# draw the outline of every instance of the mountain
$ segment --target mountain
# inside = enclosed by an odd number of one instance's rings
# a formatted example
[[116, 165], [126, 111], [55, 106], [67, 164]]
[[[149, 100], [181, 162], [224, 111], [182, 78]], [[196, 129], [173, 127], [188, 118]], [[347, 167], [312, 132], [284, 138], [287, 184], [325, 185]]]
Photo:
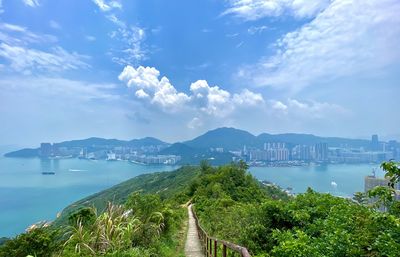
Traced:
[[194, 156], [192, 155], [201, 154], [203, 151], [203, 149], [198, 149], [194, 148], [182, 143], [176, 143], [164, 149], [160, 152], [160, 154], [165, 155], [181, 155], [179, 154], [189, 155]]
[[194, 148], [203, 148], [205, 149], [221, 147], [227, 150], [235, 150], [242, 149], [244, 145], [251, 147], [263, 148], [264, 143], [271, 142], [279, 142], [291, 144], [312, 145], [323, 142], [328, 143], [329, 146], [334, 147], [338, 147], [346, 145], [357, 148], [362, 147], [367, 148], [371, 145], [369, 140], [341, 138], [337, 137], [321, 137], [310, 134], [298, 134], [294, 133], [274, 134], [263, 133], [257, 136], [254, 135], [246, 131], [233, 128], [228, 128], [224, 127], [209, 131], [204, 134], [184, 143], [185, 144]]
[[162, 141], [156, 138], [152, 137], [144, 137], [146, 138], [138, 139], [134, 139], [128, 142], [127, 145], [133, 147], [147, 146], [158, 145], [168, 145], [168, 143]]
[[273, 135], [271, 134], [263, 133], [257, 136], [257, 140], [261, 143], [268, 142], [283, 142], [292, 144], [309, 145], [314, 145], [321, 142], [328, 143], [329, 146], [334, 147], [339, 147], [344, 145], [348, 145], [354, 147], [363, 147], [368, 148], [370, 145], [370, 141], [361, 139], [351, 139], [335, 137], [321, 137], [310, 134], [298, 134], [294, 133], [278, 134]]
[[3, 156], [8, 157], [15, 157], [26, 158], [30, 158], [37, 157], [39, 153], [38, 149], [34, 149], [27, 148], [23, 149], [7, 153]]
[[225, 152], [224, 153], [214, 152], [207, 148], [195, 148], [187, 145], [183, 143], [176, 143], [162, 150], [159, 154], [166, 155], [180, 155], [181, 159], [180, 164], [197, 164], [204, 160], [208, 160], [210, 164], [214, 165], [218, 165], [228, 163], [232, 161], [233, 154]]
[[117, 146], [126, 145], [127, 141], [120, 140], [114, 139], [108, 139], [93, 137], [85, 139], [79, 140], [64, 141], [64, 142], [57, 143], [53, 144], [58, 147], [84, 147], [103, 146]]
[[[93, 150], [96, 149], [106, 149], [110, 147], [117, 147], [121, 146], [126, 147], [134, 147], [136, 148], [152, 146], [162, 146], [167, 147], [169, 144], [158, 139], [151, 137], [147, 137], [139, 139], [134, 139], [129, 141], [114, 139], [107, 139], [95, 137], [79, 140], [64, 141], [59, 143], [54, 143], [54, 146], [59, 147], [76, 148], [85, 148]], [[3, 156], [8, 157], [19, 157], [23, 158], [38, 157], [40, 148], [27, 148], [7, 153]]]
[[126, 146], [137, 147], [153, 145], [168, 145], [167, 143], [155, 138], [151, 137], [147, 137], [140, 139], [135, 139], [128, 141], [121, 140], [115, 139], [108, 139], [93, 137], [90, 138], [81, 140], [77, 140], [67, 141], [59, 143], [55, 143], [56, 146], [61, 147], [91, 147], [95, 146], [99, 147], [104, 146]]
[[209, 131], [202, 135], [197, 137], [192, 140], [184, 142], [187, 145], [196, 148], [216, 148], [221, 147], [228, 150], [232, 150], [241, 149], [244, 145], [248, 146], [252, 146], [257, 144], [257, 138], [249, 132], [242, 130], [231, 128], [224, 127], [213, 130]]

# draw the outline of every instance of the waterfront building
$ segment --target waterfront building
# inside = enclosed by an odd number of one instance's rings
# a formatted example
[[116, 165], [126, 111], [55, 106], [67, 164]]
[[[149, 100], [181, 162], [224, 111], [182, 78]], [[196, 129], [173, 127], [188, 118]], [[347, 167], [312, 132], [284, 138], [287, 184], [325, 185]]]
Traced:
[[328, 161], [328, 144], [326, 143], [319, 143], [315, 145], [315, 160], [318, 161], [324, 162]]
[[389, 182], [389, 179], [387, 178], [379, 178], [375, 176], [375, 174], [367, 176], [366, 176], [364, 180], [364, 190], [366, 194], [369, 190], [370, 190], [378, 186], [382, 186], [387, 187]]
[[51, 143], [41, 143], [40, 148], [40, 156], [45, 158], [49, 158], [52, 154], [52, 147]]
[[379, 148], [379, 144], [378, 135], [374, 134], [373, 136], [372, 134], [371, 141], [371, 150], [373, 151], [377, 151], [381, 150]]

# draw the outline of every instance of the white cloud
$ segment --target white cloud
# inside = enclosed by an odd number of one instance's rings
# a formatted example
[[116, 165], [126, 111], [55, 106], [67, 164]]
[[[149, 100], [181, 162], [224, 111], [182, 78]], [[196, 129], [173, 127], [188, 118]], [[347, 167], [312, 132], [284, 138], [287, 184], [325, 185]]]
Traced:
[[121, 65], [135, 65], [139, 62], [146, 59], [147, 52], [145, 49], [144, 41], [146, 37], [146, 34], [144, 29], [138, 26], [129, 24], [119, 18], [113, 10], [114, 9], [122, 9], [122, 4], [118, 1], [92, 0], [102, 11], [106, 12], [105, 17], [107, 19], [115, 25], [116, 29], [108, 33], [109, 37], [115, 40], [112, 48], [108, 53], [111, 57], [112, 61]]
[[99, 8], [101, 11], [105, 11], [105, 12], [109, 11], [113, 9], [122, 9], [122, 5], [119, 1], [115, 1], [99, 0], [92, 0]]
[[189, 112], [216, 117], [225, 117], [233, 112], [238, 108], [259, 106], [264, 103], [262, 95], [252, 92], [246, 88], [242, 92], [233, 94], [216, 86], [210, 86], [206, 80], [199, 80], [191, 84], [189, 89], [190, 93], [178, 92], [176, 89], [165, 76], [159, 79], [160, 73], [155, 67], [144, 67], [140, 66], [136, 69], [131, 66], [126, 66], [119, 76], [119, 80], [125, 82], [127, 86], [135, 90], [135, 96], [139, 99], [155, 105], [159, 107], [166, 112], [174, 112], [190, 110]]
[[12, 91], [19, 92], [23, 91], [33, 95], [36, 92], [44, 93], [49, 97], [59, 97], [82, 100], [88, 101], [94, 99], [106, 99], [110, 100], [120, 98], [114, 91], [117, 87], [117, 85], [108, 83], [94, 83], [85, 81], [73, 80], [55, 77], [55, 78], [40, 76], [37, 77], [22, 77], [18, 78], [14, 77], [8, 78], [4, 78], [0, 80], [0, 88], [2, 92], [7, 91]]
[[61, 29], [61, 28], [60, 24], [53, 20], [50, 20], [49, 24], [51, 28], [56, 29]]
[[148, 94], [142, 89], [140, 89], [136, 91], [135, 94], [137, 98], [141, 99], [145, 98], [149, 98], [150, 97], [149, 94]]
[[238, 126], [242, 127], [246, 124], [253, 124], [256, 119], [258, 126], [279, 127], [284, 125], [286, 129], [310, 127], [318, 129], [327, 125], [331, 126], [331, 120], [347, 119], [351, 114], [347, 109], [335, 104], [310, 100], [306, 101], [290, 98], [285, 100], [277, 99], [265, 100], [261, 94], [253, 92], [247, 89], [243, 89], [239, 92], [233, 93], [214, 85], [210, 85], [206, 80], [199, 80], [192, 83], [186, 92], [181, 92], [172, 85], [167, 77], [161, 77], [160, 73], [155, 67], [138, 67], [126, 66], [119, 76], [119, 80], [123, 81], [134, 93], [135, 102], [141, 103], [146, 113], [144, 117], [157, 117], [167, 124], [169, 119], [177, 122], [193, 131], [220, 126]]
[[274, 110], [280, 111], [284, 111], [285, 112], [288, 108], [289, 107], [280, 101], [274, 100], [272, 100], [270, 101], [271, 107]]
[[31, 32], [26, 28], [18, 25], [6, 23], [0, 23], [0, 41], [12, 45], [26, 45], [34, 43], [54, 43], [58, 41], [57, 37], [51, 35], [45, 34], [36, 34]]
[[225, 116], [230, 113], [231, 113], [234, 107], [231, 100], [231, 95], [229, 92], [219, 88], [218, 86], [209, 86], [207, 81], [203, 80], [198, 80], [190, 85], [190, 90], [192, 94], [191, 98], [193, 103], [203, 112], [210, 115], [217, 116]]
[[227, 0], [229, 7], [223, 14], [224, 15], [231, 14], [243, 19], [248, 20], [255, 20], [266, 17], [274, 17], [279, 16], [285, 14], [292, 15], [299, 18], [312, 17], [327, 7], [332, 0]]
[[182, 105], [189, 101], [189, 97], [185, 94], [177, 91], [171, 84], [167, 78], [163, 77], [159, 80], [160, 73], [157, 69], [149, 67], [143, 67], [141, 66], [136, 69], [131, 66], [126, 66], [122, 72], [119, 76], [119, 80], [126, 82], [128, 87], [136, 89], [135, 95], [139, 98], [150, 98], [150, 103], [158, 106], [167, 111], [175, 111], [182, 107]]
[[143, 43], [145, 39], [146, 35], [144, 29], [137, 26], [129, 25], [117, 18], [115, 14], [111, 14], [106, 16], [106, 17], [118, 27], [117, 30], [113, 31], [109, 34], [110, 37], [122, 43], [121, 47], [116, 49], [112, 49], [112, 60], [117, 63], [123, 65], [132, 65], [136, 64], [140, 61], [146, 59], [146, 51], [142, 48], [144, 48]]
[[40, 5], [38, 0], [23, 0], [24, 4], [31, 7], [36, 7]]
[[195, 117], [190, 121], [188, 122], [187, 127], [190, 129], [195, 129], [203, 126], [203, 123], [200, 118], [196, 117]]
[[298, 100], [294, 99], [287, 99], [287, 110], [291, 111], [294, 114], [298, 117], [305, 117], [309, 118], [316, 119], [330, 118], [331, 114], [342, 115], [348, 115], [349, 111], [342, 107], [338, 105], [324, 102], [318, 102], [314, 101], [302, 102]]
[[96, 37], [88, 35], [84, 37], [86, 38], [85, 39], [88, 41], [96, 41]]
[[247, 89], [244, 89], [241, 93], [237, 94], [234, 94], [233, 99], [233, 101], [234, 103], [239, 105], [256, 106], [264, 103], [264, 100], [261, 94], [257, 93], [255, 93]]
[[74, 52], [70, 52], [54, 44], [57, 40], [55, 36], [31, 33], [27, 28], [12, 24], [4, 23], [0, 23], [0, 61], [7, 63], [7, 69], [25, 74], [29, 74], [34, 71], [49, 72], [87, 68], [91, 66], [85, 62], [90, 58], [88, 56], [82, 55]]
[[261, 26], [252, 26], [248, 29], [248, 33], [251, 35], [260, 34], [264, 32], [264, 31], [268, 29], [268, 27], [263, 25]]
[[258, 64], [241, 69], [240, 74], [246, 78], [253, 79], [256, 85], [268, 85], [276, 87], [290, 88], [296, 91], [313, 83], [319, 83], [331, 79], [362, 73], [367, 74], [371, 71], [375, 73], [400, 60], [400, 14], [400, 2], [396, 0], [370, 0], [366, 1], [348, 0], [334, 0], [325, 10], [320, 13], [310, 22], [298, 29], [283, 36], [276, 44], [276, 54], [271, 57], [264, 57]]
[[49, 52], [18, 46], [12, 46], [5, 43], [0, 43], [0, 56], [10, 63], [9, 67], [15, 71], [20, 72], [25, 74], [29, 74], [33, 71], [59, 71], [75, 69], [86, 68], [91, 67], [84, 61], [90, 57], [68, 52], [60, 47], [53, 47]]
[[26, 28], [13, 24], [5, 23], [0, 23], [0, 29], [5, 30], [17, 32], [26, 32]]

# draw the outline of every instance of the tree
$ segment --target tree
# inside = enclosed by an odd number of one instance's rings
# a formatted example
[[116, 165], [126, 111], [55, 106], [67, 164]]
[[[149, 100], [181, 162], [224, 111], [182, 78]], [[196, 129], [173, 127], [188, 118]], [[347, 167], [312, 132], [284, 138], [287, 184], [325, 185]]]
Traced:
[[390, 212], [398, 212], [398, 206], [399, 206], [396, 202], [396, 194], [395, 185], [400, 182], [400, 162], [391, 161], [381, 163], [381, 167], [385, 172], [385, 178], [389, 178], [389, 182], [387, 187], [382, 186], [378, 186], [368, 191], [368, 197], [377, 199], [375, 206], [378, 208], [382, 206]]
[[362, 205], [365, 204], [367, 199], [365, 198], [367, 197], [365, 193], [360, 192], [356, 192], [355, 194], [354, 192], [353, 199], [354, 201]]

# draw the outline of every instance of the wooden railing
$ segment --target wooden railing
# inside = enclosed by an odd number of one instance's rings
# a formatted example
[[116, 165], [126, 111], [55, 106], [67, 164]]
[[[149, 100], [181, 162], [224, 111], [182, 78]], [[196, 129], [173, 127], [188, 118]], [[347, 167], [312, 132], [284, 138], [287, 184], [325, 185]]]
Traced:
[[198, 236], [202, 243], [204, 251], [206, 257], [216, 257], [220, 256], [224, 257], [233, 256], [247, 257], [251, 257], [251, 256], [246, 248], [229, 242], [212, 237], [210, 237], [202, 227], [199, 222], [198, 217], [192, 207], [191, 210], [195, 219], [196, 224], [198, 231]]

